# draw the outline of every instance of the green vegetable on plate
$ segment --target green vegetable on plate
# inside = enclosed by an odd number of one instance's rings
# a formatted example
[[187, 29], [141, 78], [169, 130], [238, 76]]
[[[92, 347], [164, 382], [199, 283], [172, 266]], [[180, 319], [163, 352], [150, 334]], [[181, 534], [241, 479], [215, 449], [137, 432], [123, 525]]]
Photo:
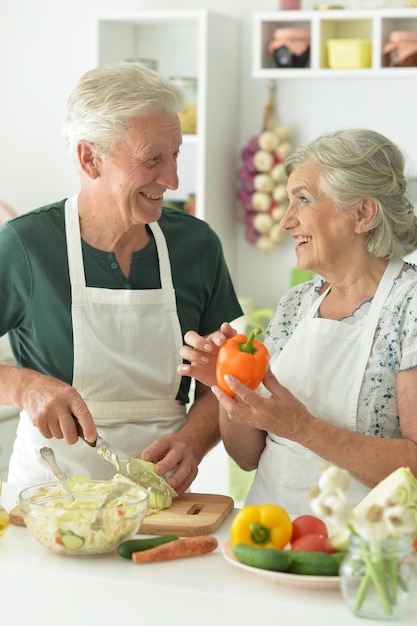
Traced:
[[255, 547], [244, 544], [237, 544], [233, 546], [233, 554], [239, 561], [245, 564], [256, 568], [302, 575], [321, 576], [337, 576], [339, 571], [340, 563], [346, 552], [335, 553], [331, 554], [319, 552], [309, 552], [286, 550], [282, 550], [270, 548]]

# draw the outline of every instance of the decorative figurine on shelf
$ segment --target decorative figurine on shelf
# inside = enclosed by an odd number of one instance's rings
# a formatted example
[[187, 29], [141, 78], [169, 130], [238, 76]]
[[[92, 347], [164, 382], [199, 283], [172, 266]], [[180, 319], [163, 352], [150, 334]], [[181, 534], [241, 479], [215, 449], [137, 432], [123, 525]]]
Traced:
[[310, 34], [308, 29], [294, 28], [279, 28], [274, 31], [274, 37], [268, 45], [268, 50], [274, 59], [275, 63], [278, 68], [304, 68], [308, 66], [310, 58]]
[[238, 205], [236, 216], [238, 220], [245, 224], [245, 236], [249, 242], [255, 244], [265, 252], [272, 250], [285, 236], [285, 231], [280, 227], [280, 222], [287, 208], [286, 183], [286, 177], [283, 166], [283, 161], [292, 153], [291, 132], [288, 127], [281, 125], [275, 125], [274, 107], [275, 87], [273, 82], [269, 89], [269, 96], [264, 115], [264, 126], [262, 132], [257, 136], [251, 138], [241, 153], [243, 164], [238, 173], [240, 185], [237, 191]]
[[417, 33], [413, 31], [394, 31], [390, 33], [389, 40], [384, 46], [382, 50], [385, 64], [392, 67], [398, 67], [417, 66]]
[[297, 10], [301, 9], [301, 0], [280, 0], [280, 9], [283, 10]]

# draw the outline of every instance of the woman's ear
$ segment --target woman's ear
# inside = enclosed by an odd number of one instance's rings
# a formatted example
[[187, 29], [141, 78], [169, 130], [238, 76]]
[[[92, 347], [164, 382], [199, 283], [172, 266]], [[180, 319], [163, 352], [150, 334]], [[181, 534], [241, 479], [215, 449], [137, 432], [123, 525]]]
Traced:
[[81, 169], [87, 176], [94, 179], [99, 176], [99, 170], [98, 168], [99, 158], [92, 148], [91, 144], [85, 141], [80, 141], [77, 146], [77, 154]]
[[375, 198], [369, 197], [365, 197], [360, 200], [357, 205], [356, 220], [356, 232], [360, 233], [365, 232], [369, 230], [369, 226], [373, 224], [378, 215], [379, 211], [379, 207], [378, 203]]

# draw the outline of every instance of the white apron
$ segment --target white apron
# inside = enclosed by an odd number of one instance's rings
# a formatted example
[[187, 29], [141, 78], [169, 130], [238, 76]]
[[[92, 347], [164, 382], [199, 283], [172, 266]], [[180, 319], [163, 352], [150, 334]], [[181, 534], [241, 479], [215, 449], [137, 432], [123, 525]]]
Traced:
[[[328, 423], [355, 432], [358, 401], [363, 378], [372, 347], [375, 331], [382, 307], [403, 264], [402, 260], [395, 260], [388, 264], [371, 304], [369, 312], [363, 320], [352, 325], [338, 321], [314, 317], [329, 289], [314, 303], [281, 352], [276, 354], [271, 362], [271, 370], [281, 384], [290, 390], [292, 394], [304, 404], [313, 415]], [[245, 502], [260, 504], [270, 502], [278, 503], [292, 514], [305, 514], [311, 511], [308, 494], [311, 487], [316, 484], [322, 470], [328, 463], [308, 449], [295, 442], [268, 433], [265, 448], [261, 456], [255, 478]], [[370, 490], [353, 479], [349, 494], [352, 503], [358, 502]]]
[[[182, 344], [182, 335], [177, 312], [168, 251], [165, 238], [157, 222], [149, 224], [155, 239], [160, 264], [161, 289], [147, 290], [86, 288], [80, 233], [77, 196], [67, 200], [65, 210], [67, 245], [72, 296], [72, 312], [74, 355], [73, 384], [85, 401], [102, 436], [117, 447], [132, 456], [138, 455], [145, 447], [164, 434], [178, 431], [185, 422], [185, 406], [175, 399], [180, 385], [177, 367], [180, 363], [179, 351]], [[52, 447], [60, 464], [68, 475], [87, 475], [98, 478], [112, 477], [115, 470], [82, 440], [71, 446], [63, 440], [43, 438], [33, 426], [26, 413], [22, 410], [9, 471], [9, 481], [23, 483], [54, 478], [38, 454], [42, 446]]]

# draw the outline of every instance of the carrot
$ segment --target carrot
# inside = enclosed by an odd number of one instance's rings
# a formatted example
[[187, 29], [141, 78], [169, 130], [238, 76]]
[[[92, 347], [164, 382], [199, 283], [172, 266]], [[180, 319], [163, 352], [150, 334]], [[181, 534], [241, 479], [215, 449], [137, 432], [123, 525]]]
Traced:
[[210, 535], [201, 535], [176, 540], [149, 549], [145, 551], [134, 552], [131, 556], [132, 560], [136, 563], [145, 563], [171, 560], [201, 555], [214, 551], [218, 546], [218, 542], [216, 538]]

